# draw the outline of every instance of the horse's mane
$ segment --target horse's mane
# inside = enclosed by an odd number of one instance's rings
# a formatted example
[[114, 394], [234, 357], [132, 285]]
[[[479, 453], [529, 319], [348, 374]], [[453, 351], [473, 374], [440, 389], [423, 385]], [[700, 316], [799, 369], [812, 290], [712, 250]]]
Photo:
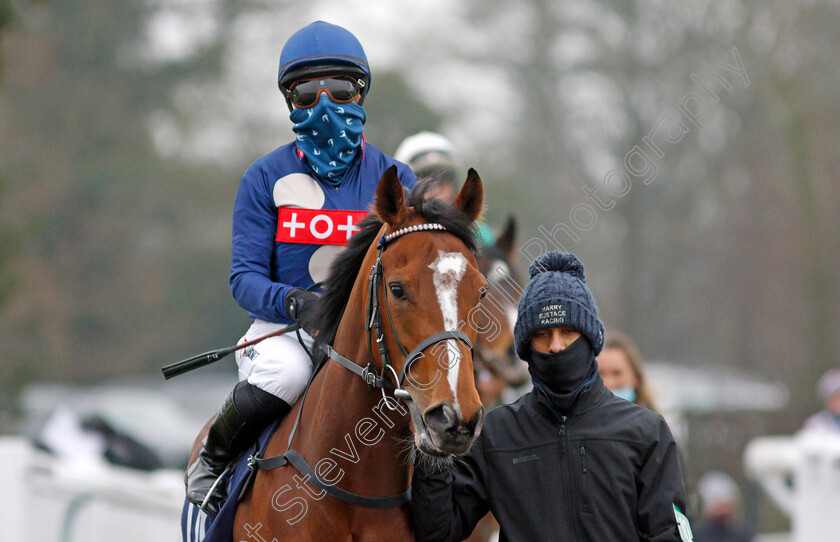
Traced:
[[[341, 251], [330, 267], [318, 308], [317, 322], [322, 322], [318, 339], [320, 343], [333, 344], [338, 327], [348, 302], [353, 287], [368, 249], [375, 239], [383, 223], [381, 219], [374, 211], [357, 224], [359, 231], [351, 238], [345, 250]], [[413, 208], [412, 216], [422, 217], [426, 222], [442, 224], [448, 232], [459, 238], [472, 252], [476, 251], [473, 223], [468, 215], [451, 205], [434, 198], [426, 198], [425, 195], [434, 183], [430, 180], [426, 179], [418, 182], [407, 198], [407, 205]]]

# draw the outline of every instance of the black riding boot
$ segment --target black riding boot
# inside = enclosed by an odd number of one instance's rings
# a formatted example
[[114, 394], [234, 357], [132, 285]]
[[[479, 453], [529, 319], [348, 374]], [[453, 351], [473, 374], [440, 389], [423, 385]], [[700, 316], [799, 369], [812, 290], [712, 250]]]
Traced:
[[[250, 384], [246, 381], [240, 381], [228, 397], [210, 428], [197, 459], [188, 469], [186, 475], [186, 496], [189, 501], [199, 506], [204, 505], [203, 510], [209, 514], [215, 516], [224, 500], [225, 492], [223, 488], [213, 486], [228, 466], [247, 446], [255, 441], [261, 431], [273, 420], [284, 417], [290, 410], [290, 405], [283, 400]], [[212, 487], [213, 494], [207, 498]]]

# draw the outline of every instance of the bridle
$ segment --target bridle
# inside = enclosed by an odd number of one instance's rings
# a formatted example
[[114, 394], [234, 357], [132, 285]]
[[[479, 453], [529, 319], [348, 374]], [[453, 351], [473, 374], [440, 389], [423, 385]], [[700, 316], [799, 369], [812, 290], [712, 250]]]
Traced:
[[[377, 244], [378, 254], [369, 276], [369, 292], [366, 310], [367, 346], [371, 360], [375, 359], [371, 344], [371, 332], [378, 346], [381, 368], [378, 376], [371, 361], [363, 368], [358, 364], [341, 355], [328, 345], [324, 345], [324, 350], [330, 359], [363, 378], [371, 389], [380, 388], [387, 406], [393, 410], [397, 409], [387, 399], [385, 389], [393, 390], [393, 396], [407, 403], [409, 407], [414, 408], [410, 401], [410, 394], [402, 387], [408, 369], [413, 362], [420, 358], [425, 350], [438, 343], [452, 339], [461, 341], [473, 352], [473, 345], [469, 337], [459, 330], [447, 330], [433, 335], [421, 341], [409, 352], [405, 347], [396, 332], [391, 315], [388, 299], [387, 286], [382, 289], [384, 296], [384, 304], [379, 297], [379, 286], [384, 283], [384, 269], [381, 261], [382, 255], [388, 244], [405, 235], [416, 232], [429, 231], [446, 231], [445, 227], [438, 223], [426, 223], [407, 227], [381, 237]], [[384, 335], [381, 307], [383, 303], [392, 335], [404, 358], [404, 362], [398, 376], [391, 361], [391, 357]], [[388, 378], [389, 370], [394, 379], [393, 384]]]
[[[423, 355], [424, 351], [433, 345], [449, 340], [461, 340], [473, 353], [473, 345], [469, 337], [459, 330], [448, 330], [434, 334], [421, 341], [409, 352], [398, 337], [392, 321], [388, 300], [387, 287], [383, 287], [384, 303], [380, 299], [379, 293], [380, 285], [385, 283], [384, 269], [381, 260], [383, 252], [390, 243], [410, 233], [428, 231], [447, 231], [443, 225], [438, 223], [427, 223], [407, 227], [386, 235], [382, 235], [377, 244], [378, 254], [369, 276], [369, 292], [366, 310], [367, 346], [371, 360], [376, 360], [370, 343], [373, 338], [378, 345], [381, 367], [378, 375], [372, 361], [363, 367], [338, 353], [329, 344], [321, 347], [330, 359], [362, 378], [371, 390], [380, 389], [386, 406], [393, 411], [400, 407], [384, 394], [386, 389], [391, 390], [394, 396], [406, 404], [416, 428], [424, 427], [422, 418], [408, 391], [402, 388], [409, 366]], [[346, 503], [369, 508], [387, 508], [400, 506], [410, 502], [411, 488], [399, 494], [386, 497], [371, 498], [354, 494], [322, 481], [311, 467], [291, 446], [303, 412], [303, 404], [301, 404], [288, 440], [288, 447], [284, 455], [263, 459], [258, 452], [247, 458], [252, 477], [257, 470], [267, 470], [283, 466], [290, 463], [317, 488]], [[399, 374], [394, 368], [385, 338], [381, 306], [384, 306], [393, 337], [404, 357], [404, 362]], [[313, 373], [300, 400], [304, 402], [309, 388], [315, 377]], [[393, 378], [393, 384], [388, 377], [389, 371]], [[241, 496], [250, 482], [244, 485]]]

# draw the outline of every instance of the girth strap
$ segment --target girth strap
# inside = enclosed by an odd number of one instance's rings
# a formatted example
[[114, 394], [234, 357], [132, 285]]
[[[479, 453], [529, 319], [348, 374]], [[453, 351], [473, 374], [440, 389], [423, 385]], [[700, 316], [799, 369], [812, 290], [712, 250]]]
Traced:
[[368, 508], [389, 508], [401, 506], [409, 502], [411, 498], [411, 487], [399, 494], [386, 497], [365, 497], [341, 489], [333, 485], [324, 483], [302, 456], [290, 448], [284, 455], [270, 458], [260, 458], [254, 455], [248, 458], [248, 467], [253, 470], [268, 470], [280, 467], [290, 463], [313, 485], [333, 497], [348, 504]]

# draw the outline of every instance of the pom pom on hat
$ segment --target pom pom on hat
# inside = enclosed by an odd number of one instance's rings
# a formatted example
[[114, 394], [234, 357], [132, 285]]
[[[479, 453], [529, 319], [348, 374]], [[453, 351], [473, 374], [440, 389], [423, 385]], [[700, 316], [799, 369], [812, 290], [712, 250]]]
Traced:
[[567, 273], [585, 282], [585, 277], [583, 265], [574, 254], [555, 251], [551, 251], [537, 258], [529, 267], [529, 272], [531, 279], [541, 273], [552, 271]]

